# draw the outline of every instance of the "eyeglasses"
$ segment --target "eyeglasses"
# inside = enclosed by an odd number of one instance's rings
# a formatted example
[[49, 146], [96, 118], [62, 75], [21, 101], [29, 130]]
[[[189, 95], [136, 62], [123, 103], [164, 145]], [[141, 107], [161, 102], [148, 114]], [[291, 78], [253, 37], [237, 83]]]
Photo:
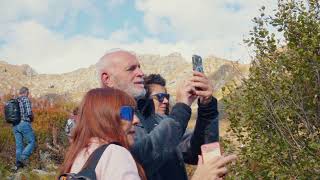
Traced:
[[170, 95], [166, 93], [159, 93], [157, 94], [151, 95], [155, 97], [156, 97], [159, 102], [162, 103], [163, 103], [165, 97], [168, 101], [170, 97]]
[[124, 120], [131, 122], [133, 121], [134, 112], [134, 108], [130, 106], [122, 106], [120, 109], [120, 117], [123, 121]]

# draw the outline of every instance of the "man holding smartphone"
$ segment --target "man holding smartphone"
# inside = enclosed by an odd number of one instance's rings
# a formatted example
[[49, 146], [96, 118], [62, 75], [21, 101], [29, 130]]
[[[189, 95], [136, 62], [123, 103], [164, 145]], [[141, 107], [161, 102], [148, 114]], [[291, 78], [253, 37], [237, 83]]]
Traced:
[[[177, 88], [176, 105], [173, 106], [170, 116], [165, 116], [161, 119], [146, 118], [138, 111], [136, 111], [141, 123], [136, 128], [136, 133], [135, 142], [131, 149], [132, 154], [145, 169], [148, 179], [183, 179], [187, 179], [186, 168], [185, 170], [184, 162], [197, 165], [198, 157], [201, 153], [200, 145], [208, 143], [218, 141], [219, 136], [218, 129], [218, 121], [217, 100], [212, 95], [213, 91], [208, 79], [203, 73], [194, 71], [192, 77], [183, 83], [183, 85]], [[135, 55], [127, 51], [121, 50], [117, 50], [105, 54], [96, 65], [99, 79], [102, 87], [112, 87], [120, 89], [135, 97], [138, 102], [145, 94], [143, 82], [143, 78], [144, 74], [140, 68], [140, 65]], [[194, 100], [199, 97], [198, 103], [199, 107], [198, 112], [198, 116], [194, 131], [184, 135], [188, 122], [191, 116], [191, 109], [190, 107]]]

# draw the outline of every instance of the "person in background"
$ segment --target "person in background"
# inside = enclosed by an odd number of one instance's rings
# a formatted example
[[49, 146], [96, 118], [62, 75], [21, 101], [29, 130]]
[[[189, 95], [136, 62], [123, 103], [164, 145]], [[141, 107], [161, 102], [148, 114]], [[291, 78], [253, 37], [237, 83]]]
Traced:
[[[20, 123], [14, 126], [13, 127], [13, 131], [15, 139], [16, 147], [16, 165], [14, 170], [17, 170], [26, 166], [31, 155], [36, 146], [35, 135], [34, 131], [33, 131], [31, 123], [33, 122], [33, 118], [34, 118], [32, 110], [32, 105], [29, 96], [30, 93], [28, 88], [26, 87], [22, 87], [19, 91], [19, 97], [17, 98], [19, 102], [20, 112], [21, 118]], [[24, 142], [28, 143], [27, 144], [24, 148]]]
[[101, 145], [115, 142], [120, 145], [110, 144], [103, 153], [95, 169], [95, 172], [98, 180], [110, 179], [121, 180], [125, 180], [146, 179], [142, 168], [135, 161], [128, 150], [130, 145], [127, 139], [133, 139], [135, 131], [132, 125], [137, 122], [130, 122], [134, 119], [120, 119], [120, 109], [124, 106], [135, 107], [135, 100], [125, 93], [119, 90], [111, 88], [97, 88], [87, 92], [82, 101], [80, 108], [80, 114], [79, 119], [72, 135], [73, 140], [65, 156], [65, 160], [61, 168], [61, 174], [68, 173], [78, 173], [83, 167], [91, 153]]
[[79, 108], [77, 107], [75, 107], [72, 112], [69, 118], [66, 123], [65, 128], [65, 132], [68, 137], [69, 142], [71, 142], [71, 135], [74, 128], [75, 130], [76, 123], [78, 118], [78, 114]]

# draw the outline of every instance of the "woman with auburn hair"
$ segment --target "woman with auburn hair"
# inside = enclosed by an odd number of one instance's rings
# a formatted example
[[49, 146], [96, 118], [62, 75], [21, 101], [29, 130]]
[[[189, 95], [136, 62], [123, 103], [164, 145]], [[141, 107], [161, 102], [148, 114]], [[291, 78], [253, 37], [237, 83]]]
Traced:
[[114, 142], [118, 143], [120, 145], [111, 144], [105, 149], [95, 169], [96, 176], [98, 180], [108, 179], [123, 180], [146, 179], [143, 170], [139, 164], [137, 164], [128, 150], [129, 146], [129, 141], [132, 142], [135, 131], [132, 125], [138, 122], [132, 122], [133, 119], [124, 119], [120, 117], [120, 111], [124, 107], [135, 107], [135, 100], [125, 93], [119, 90], [111, 88], [97, 88], [89, 91], [84, 97], [81, 104], [77, 125], [72, 135], [73, 140], [65, 156], [65, 160], [61, 168], [61, 174], [68, 173], [78, 173], [86, 163], [87, 160], [93, 151], [102, 145]]

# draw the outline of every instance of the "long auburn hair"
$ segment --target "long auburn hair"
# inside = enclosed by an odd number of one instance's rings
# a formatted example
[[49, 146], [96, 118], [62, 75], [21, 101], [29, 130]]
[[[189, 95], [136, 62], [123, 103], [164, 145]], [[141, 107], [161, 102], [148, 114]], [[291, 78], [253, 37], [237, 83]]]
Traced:
[[[129, 146], [126, 135], [121, 126], [120, 111], [121, 106], [136, 106], [135, 100], [130, 96], [124, 92], [120, 90], [106, 87], [108, 88], [99, 88], [93, 89], [87, 92], [82, 101], [80, 106], [79, 117], [76, 127], [73, 132], [72, 137], [72, 142], [65, 156], [64, 162], [61, 167], [61, 174], [70, 172], [73, 163], [80, 151], [88, 147], [90, 143], [90, 139], [94, 137], [106, 142], [116, 142], [121, 144], [125, 148], [129, 149]], [[141, 166], [136, 162], [141, 179], [146, 179], [144, 172]]]

